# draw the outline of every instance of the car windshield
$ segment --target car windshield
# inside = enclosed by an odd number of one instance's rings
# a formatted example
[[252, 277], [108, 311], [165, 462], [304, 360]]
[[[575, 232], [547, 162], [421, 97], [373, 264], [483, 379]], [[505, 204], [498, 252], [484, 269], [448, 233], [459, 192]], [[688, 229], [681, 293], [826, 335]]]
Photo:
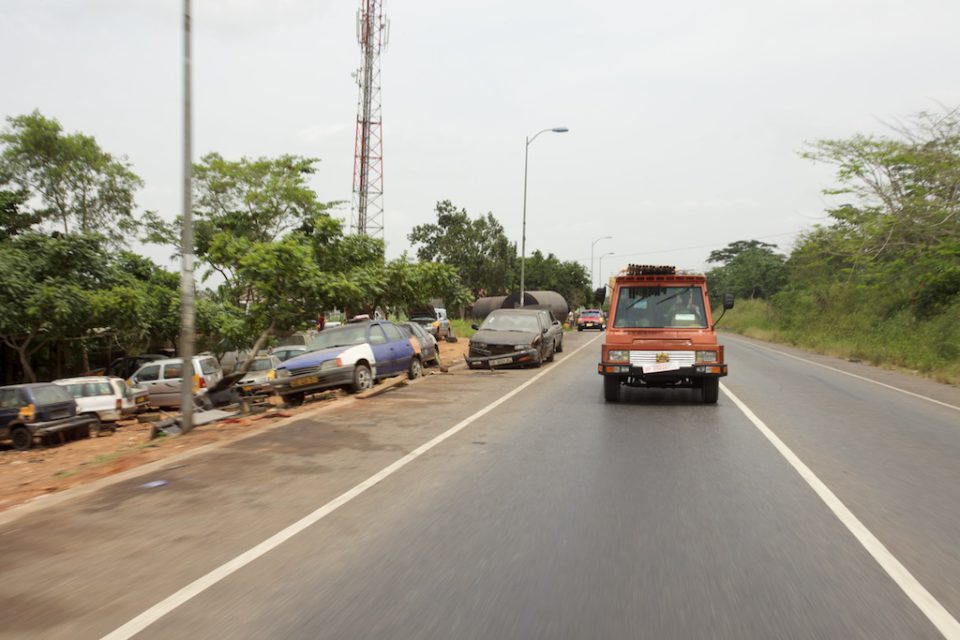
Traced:
[[72, 401], [73, 399], [70, 395], [64, 388], [57, 385], [50, 385], [48, 386], [36, 387], [31, 390], [38, 405], [43, 405], [62, 402]]
[[366, 342], [366, 336], [367, 324], [357, 324], [325, 330], [315, 337], [311, 345], [311, 350], [319, 350], [344, 346], [352, 346]]
[[495, 313], [488, 316], [479, 328], [483, 330], [508, 331], [528, 332], [539, 332], [540, 330], [538, 321], [535, 315], [504, 313]]
[[252, 363], [248, 370], [249, 371], [267, 371], [273, 368], [272, 362], [270, 358], [256, 358]]
[[706, 328], [706, 318], [701, 290], [699, 286], [676, 287], [623, 287], [619, 291], [613, 328]]

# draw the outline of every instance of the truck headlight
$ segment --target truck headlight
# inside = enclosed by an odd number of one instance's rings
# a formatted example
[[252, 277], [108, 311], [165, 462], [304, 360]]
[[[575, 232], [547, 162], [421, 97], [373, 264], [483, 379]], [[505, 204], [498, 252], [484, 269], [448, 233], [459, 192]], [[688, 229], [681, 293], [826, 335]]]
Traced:
[[611, 362], [629, 362], [629, 350], [609, 350], [607, 356], [607, 360]]
[[717, 351], [696, 351], [695, 356], [696, 362], [711, 363], [717, 362]]
[[337, 359], [329, 359], [320, 364], [320, 370], [322, 371], [329, 370], [337, 367]]
[[278, 379], [289, 378], [290, 374], [289, 370], [285, 368], [276, 369], [276, 378]]
[[474, 348], [484, 350], [488, 347], [486, 343], [478, 342], [472, 342], [471, 341], [470, 346]]

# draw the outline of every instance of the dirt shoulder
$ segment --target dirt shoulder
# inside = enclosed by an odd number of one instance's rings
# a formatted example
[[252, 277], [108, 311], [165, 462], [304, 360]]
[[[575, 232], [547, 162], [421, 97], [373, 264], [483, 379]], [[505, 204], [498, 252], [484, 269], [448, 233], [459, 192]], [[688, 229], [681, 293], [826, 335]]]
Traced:
[[[159, 460], [167, 459], [204, 446], [230, 442], [258, 431], [283, 419], [311, 412], [342, 400], [346, 397], [341, 391], [316, 395], [303, 406], [294, 408], [275, 407], [262, 414], [233, 418], [199, 427], [183, 437], [150, 439], [151, 423], [141, 423], [134, 419], [123, 421], [114, 434], [25, 451], [12, 450], [8, 445], [0, 445], [0, 511], [44, 496], [53, 494]], [[442, 343], [441, 348], [441, 366], [446, 367], [461, 364], [468, 342], [460, 339], [457, 343]], [[440, 372], [437, 366], [425, 369], [426, 376]], [[376, 397], [364, 402], [377, 402]]]

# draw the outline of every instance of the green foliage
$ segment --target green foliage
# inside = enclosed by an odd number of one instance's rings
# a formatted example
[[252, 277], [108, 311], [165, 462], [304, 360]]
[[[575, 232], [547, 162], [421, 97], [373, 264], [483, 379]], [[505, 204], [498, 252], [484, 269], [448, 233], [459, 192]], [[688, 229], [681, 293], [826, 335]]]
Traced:
[[437, 220], [436, 224], [426, 224], [415, 226], [407, 238], [411, 243], [419, 246], [416, 253], [421, 261], [438, 261], [454, 267], [458, 270], [463, 283], [475, 296], [492, 295], [507, 291], [517, 279], [516, 248], [507, 238], [502, 226], [491, 213], [473, 220], [465, 209], [457, 210], [450, 200], [437, 202], [436, 208]]
[[[960, 381], [960, 249], [960, 112], [955, 110], [940, 114], [921, 113], [894, 130], [894, 137], [854, 136], [848, 139], [820, 141], [807, 146], [804, 157], [836, 166], [838, 185], [824, 193], [841, 201], [827, 210], [832, 221], [800, 236], [786, 264], [787, 279], [783, 287], [765, 303], [739, 304], [724, 320], [726, 328], [796, 344], [845, 357], [857, 357], [876, 363], [915, 369], [946, 381]], [[731, 283], [712, 270], [711, 292]], [[731, 258], [722, 269], [728, 269], [746, 250], [734, 256], [712, 252], [711, 257]]]
[[526, 260], [525, 286], [527, 290], [546, 290], [559, 292], [573, 308], [585, 304], [592, 299], [588, 272], [583, 266], [574, 261], [560, 261], [552, 252], [545, 256], [537, 249]]
[[125, 158], [118, 159], [101, 149], [94, 138], [78, 133], [66, 134], [57, 119], [48, 119], [36, 111], [29, 114], [8, 118], [9, 128], [0, 135], [0, 176], [28, 195], [15, 205], [22, 210], [28, 200], [37, 200], [39, 207], [22, 213], [28, 216], [18, 225], [21, 230], [41, 221], [55, 222], [66, 234], [75, 231], [81, 233], [95, 232], [106, 233], [112, 241], [123, 242], [127, 233], [134, 228], [134, 192], [143, 185]]
[[712, 251], [706, 260], [710, 262], [718, 262], [723, 264], [707, 272], [708, 288], [715, 303], [723, 293], [732, 293], [739, 298], [768, 298], [781, 289], [786, 283], [788, 275], [785, 256], [774, 252], [775, 245], [754, 240], [733, 242], [723, 249]]
[[[46, 234], [27, 232], [0, 242], [0, 307], [5, 311], [0, 316], [0, 339], [18, 352], [26, 377], [34, 379], [30, 356], [46, 343], [61, 340], [77, 340], [107, 334], [122, 344], [146, 346], [150, 336], [166, 320], [164, 303], [174, 298], [176, 289], [156, 268], [144, 274], [143, 259], [128, 253], [113, 254], [108, 250], [106, 237], [93, 234]], [[126, 267], [136, 262], [145, 278], [139, 278], [136, 269], [127, 272]]]

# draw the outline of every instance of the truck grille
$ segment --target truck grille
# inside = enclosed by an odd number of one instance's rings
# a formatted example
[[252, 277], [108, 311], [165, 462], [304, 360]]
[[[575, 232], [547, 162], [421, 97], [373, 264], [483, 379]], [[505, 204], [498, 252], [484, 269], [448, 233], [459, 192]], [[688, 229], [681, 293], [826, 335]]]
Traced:
[[682, 366], [692, 366], [695, 362], [695, 351], [648, 351], [630, 350], [630, 362], [631, 366], [640, 366], [652, 364], [656, 364], [658, 354], [666, 354], [669, 359], [668, 362], [674, 363], [678, 363]]

